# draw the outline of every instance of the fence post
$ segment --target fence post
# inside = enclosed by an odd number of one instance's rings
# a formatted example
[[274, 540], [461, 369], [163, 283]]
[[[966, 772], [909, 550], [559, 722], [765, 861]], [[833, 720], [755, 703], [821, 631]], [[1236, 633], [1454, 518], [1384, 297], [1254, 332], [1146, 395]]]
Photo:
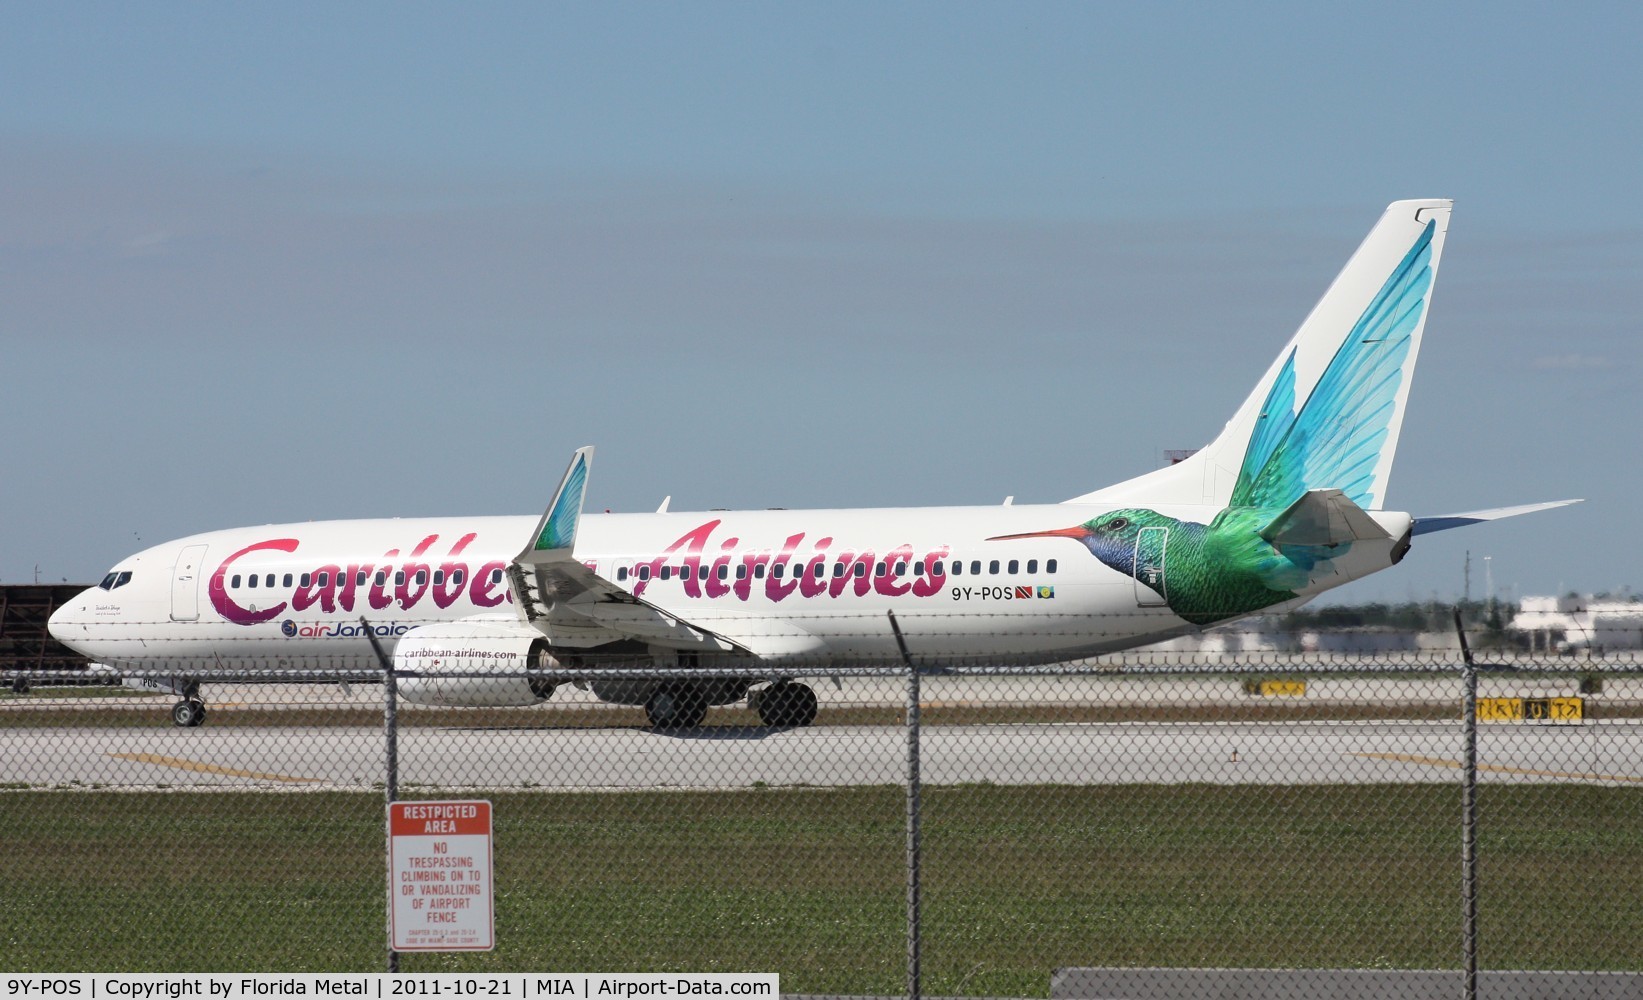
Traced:
[[392, 890], [392, 863], [391, 805], [397, 800], [398, 768], [397, 735], [397, 678], [391, 660], [378, 640], [368, 620], [361, 615], [361, 623], [383, 673], [384, 693], [385, 789], [384, 834], [388, 910], [385, 914], [386, 950], [386, 972], [399, 973], [399, 956], [392, 946], [391, 928]]
[[1462, 862], [1464, 997], [1468, 1000], [1477, 1000], [1477, 897], [1476, 874], [1477, 773], [1477, 674], [1475, 662], [1465, 634], [1460, 608], [1455, 607], [1454, 618], [1463, 657], [1464, 697], [1463, 715], [1464, 741], [1462, 776]]
[[906, 903], [906, 987], [909, 1000], [920, 1000], [922, 995], [921, 972], [921, 876], [920, 675], [909, 654], [902, 634], [893, 612], [889, 612], [890, 623], [905, 665], [907, 678], [905, 708], [906, 748], [906, 811], [905, 815]]

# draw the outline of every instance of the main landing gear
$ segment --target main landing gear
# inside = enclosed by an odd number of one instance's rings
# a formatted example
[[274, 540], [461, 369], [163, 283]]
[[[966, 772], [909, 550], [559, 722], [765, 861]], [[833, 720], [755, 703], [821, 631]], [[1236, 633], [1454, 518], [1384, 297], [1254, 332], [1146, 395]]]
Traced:
[[[685, 682], [660, 685], [652, 690], [645, 703], [646, 715], [652, 727], [661, 730], [689, 729], [700, 726], [706, 718], [710, 700], [721, 703], [726, 696], [722, 693], [710, 699], [709, 694], [699, 684]], [[748, 695], [748, 700], [765, 726], [776, 728], [799, 728], [810, 726], [816, 718], [818, 706], [817, 696], [810, 686], [796, 682], [783, 680], [774, 682], [762, 689]]]
[[758, 693], [755, 706], [761, 721], [767, 726], [778, 728], [798, 728], [810, 726], [817, 716], [818, 702], [814, 690], [807, 685], [790, 681], [777, 681]]
[[657, 687], [646, 700], [645, 709], [647, 717], [652, 727], [659, 729], [672, 729], [693, 728], [700, 725], [705, 719], [708, 708], [707, 700], [699, 688], [690, 684], [670, 684]]

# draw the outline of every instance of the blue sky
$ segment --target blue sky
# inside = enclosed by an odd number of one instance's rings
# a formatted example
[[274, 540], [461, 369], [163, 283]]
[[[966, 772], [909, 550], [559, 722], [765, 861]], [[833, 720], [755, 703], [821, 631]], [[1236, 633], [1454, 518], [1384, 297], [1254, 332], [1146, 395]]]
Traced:
[[1266, 6], [995, 4], [75, 4], [10, 4], [0, 15], [0, 387], [11, 431], [0, 445], [0, 580], [90, 580], [131, 549], [202, 529], [308, 518], [539, 511], [574, 446], [598, 444], [588, 502], [598, 509], [800, 506], [1057, 501], [1155, 467], [1163, 449], [1200, 445], [1218, 430], [1389, 200], [1444, 195], [1458, 201], [1388, 502], [1422, 514], [1584, 495], [1583, 507], [1423, 539], [1402, 567], [1338, 593], [1345, 600], [1457, 595], [1465, 550], [1489, 556], [1502, 594], [1641, 587], [1637, 518], [1643, 281], [1641, 13], [1624, 4]]

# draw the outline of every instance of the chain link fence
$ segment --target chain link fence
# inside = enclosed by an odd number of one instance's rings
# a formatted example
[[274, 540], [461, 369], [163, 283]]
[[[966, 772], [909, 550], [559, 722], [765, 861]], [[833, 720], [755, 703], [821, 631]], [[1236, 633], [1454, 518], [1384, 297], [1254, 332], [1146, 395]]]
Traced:
[[[818, 699], [812, 725], [767, 726], [756, 708], [770, 671], [585, 662], [561, 673], [422, 675], [399, 682], [533, 682], [553, 696], [536, 707], [457, 707], [392, 701], [380, 669], [295, 675], [190, 669], [209, 706], [202, 726], [172, 726], [173, 694], [45, 671], [27, 675], [0, 702], [0, 844], [7, 874], [0, 895], [0, 963], [10, 970], [247, 971], [383, 969], [385, 960], [384, 799], [483, 797], [495, 803], [496, 949], [487, 953], [400, 955], [400, 970], [777, 971], [787, 993], [1044, 997], [1064, 969], [1535, 970], [1643, 973], [1643, 662], [1634, 653], [1570, 658], [1500, 649], [1468, 661], [1461, 651], [1223, 651], [1140, 651], [1051, 669], [982, 663], [888, 667], [795, 666]], [[691, 726], [655, 728], [642, 705], [604, 701], [616, 682], [690, 693], [707, 680], [723, 696], [760, 683]]]

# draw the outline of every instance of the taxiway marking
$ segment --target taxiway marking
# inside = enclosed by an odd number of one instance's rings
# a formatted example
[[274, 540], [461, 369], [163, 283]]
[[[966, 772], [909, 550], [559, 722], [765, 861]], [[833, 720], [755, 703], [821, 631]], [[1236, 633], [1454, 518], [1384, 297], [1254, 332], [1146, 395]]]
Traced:
[[[1476, 770], [1527, 776], [1638, 783], [1643, 783], [1643, 777], [1585, 772], [1570, 772], [1534, 769], [1479, 763]], [[1457, 769], [1464, 765], [1459, 761], [1415, 755], [1390, 753], [1355, 753], [1357, 757]]]
[[318, 782], [322, 779], [301, 777], [269, 773], [240, 770], [202, 762], [154, 754], [138, 753], [110, 753], [110, 757], [136, 762], [176, 768], [188, 771], [238, 777], [298, 783], [309, 783]]

